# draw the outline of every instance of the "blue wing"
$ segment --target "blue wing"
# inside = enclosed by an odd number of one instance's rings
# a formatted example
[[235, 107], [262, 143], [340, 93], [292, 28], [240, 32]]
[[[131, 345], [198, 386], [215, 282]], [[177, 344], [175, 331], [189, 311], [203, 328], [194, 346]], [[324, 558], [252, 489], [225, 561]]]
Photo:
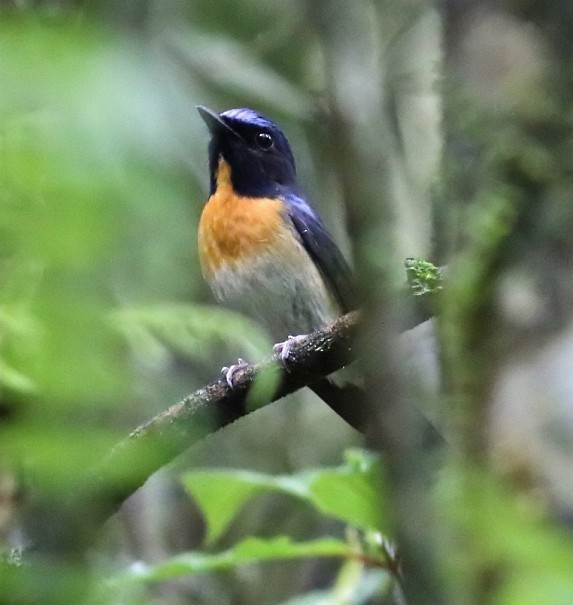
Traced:
[[296, 231], [299, 235], [306, 250], [317, 266], [335, 298], [344, 313], [356, 308], [355, 291], [352, 272], [344, 257], [319, 217], [303, 198], [290, 194], [286, 200], [289, 217]]

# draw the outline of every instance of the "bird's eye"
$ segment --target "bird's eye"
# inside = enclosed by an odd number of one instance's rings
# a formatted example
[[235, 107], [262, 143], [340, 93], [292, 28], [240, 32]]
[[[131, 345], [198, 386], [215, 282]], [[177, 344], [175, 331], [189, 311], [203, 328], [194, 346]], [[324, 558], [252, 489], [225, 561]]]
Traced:
[[263, 150], [268, 150], [273, 146], [274, 142], [272, 137], [269, 133], [265, 132], [259, 132], [256, 136], [256, 141], [258, 146]]

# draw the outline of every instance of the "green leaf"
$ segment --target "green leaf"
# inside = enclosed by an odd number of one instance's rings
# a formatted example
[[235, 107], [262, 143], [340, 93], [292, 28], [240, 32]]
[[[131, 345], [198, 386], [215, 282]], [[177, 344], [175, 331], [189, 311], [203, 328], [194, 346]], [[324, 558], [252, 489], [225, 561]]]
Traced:
[[334, 557], [347, 558], [355, 554], [351, 547], [343, 541], [332, 538], [325, 538], [302, 542], [293, 542], [289, 537], [281, 536], [270, 539], [247, 538], [228, 550], [219, 553], [211, 554], [196, 552], [190, 552], [176, 556], [158, 564], [150, 566], [132, 568], [129, 572], [117, 579], [121, 582], [126, 580], [145, 581], [159, 581], [178, 577], [188, 574], [230, 569], [239, 565], [278, 560], [295, 559], [315, 557]]
[[380, 478], [373, 475], [360, 474], [350, 471], [345, 468], [331, 470], [319, 471], [309, 482], [312, 503], [325, 515], [334, 517], [351, 525], [366, 530], [378, 530], [385, 531], [382, 515], [381, 496], [382, 491]]
[[212, 542], [221, 536], [238, 512], [250, 498], [265, 492], [279, 492], [304, 500], [323, 514], [364, 530], [386, 531], [383, 512], [383, 486], [381, 469], [377, 458], [353, 449], [347, 456], [346, 464], [337, 468], [316, 469], [289, 476], [274, 476], [242, 470], [226, 470], [198, 471], [187, 474], [184, 478], [184, 485], [203, 511], [207, 522], [207, 541]]
[[202, 510], [207, 522], [207, 542], [211, 543], [219, 538], [248, 499], [262, 492], [276, 489], [274, 477], [258, 473], [241, 470], [218, 471], [196, 471], [185, 476], [184, 485]]

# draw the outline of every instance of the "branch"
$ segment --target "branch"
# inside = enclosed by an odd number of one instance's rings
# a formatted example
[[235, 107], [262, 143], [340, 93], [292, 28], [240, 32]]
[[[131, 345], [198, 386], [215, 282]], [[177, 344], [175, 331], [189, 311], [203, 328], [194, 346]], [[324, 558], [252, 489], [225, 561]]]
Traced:
[[[352, 345], [359, 321], [359, 312], [351, 312], [294, 344], [288, 358], [288, 372], [277, 355], [259, 364], [247, 365], [235, 373], [232, 390], [222, 378], [198, 390], [139, 427], [117, 444], [100, 464], [86, 472], [77, 482], [67, 486], [68, 499], [62, 503], [61, 499], [53, 500], [49, 495], [36, 501], [27, 512], [28, 538], [35, 554], [59, 555], [64, 561], [77, 561], [98, 536], [100, 527], [150, 476], [200, 440], [253, 411], [279, 399], [305, 386], [316, 383], [355, 359], [355, 351]], [[270, 380], [277, 388], [269, 389]], [[261, 382], [268, 388], [259, 389]]]
[[[256, 408], [262, 407], [306, 386], [310, 386], [332, 409], [357, 430], [364, 431], [368, 423], [368, 418], [358, 390], [351, 385], [341, 388], [327, 382], [323, 378], [355, 360], [353, 343], [359, 321], [359, 312], [351, 312], [295, 344], [290, 351], [287, 371], [277, 355], [259, 364], [249, 365], [235, 373], [233, 378], [234, 388], [230, 388], [222, 378], [188, 396], [134, 431], [114, 448], [109, 456], [96, 471], [94, 483], [104, 488], [110, 480], [121, 479], [114, 500], [114, 508], [145, 482], [147, 478], [193, 444], [254, 410], [248, 403], [252, 386], [258, 387], [259, 380], [277, 387], [273, 389], [258, 390]], [[428, 261], [407, 259], [406, 266], [409, 283], [402, 301], [410, 312], [404, 314], [403, 329], [411, 328], [432, 315], [431, 303], [442, 287], [442, 272]], [[429, 427], [428, 439], [432, 442], [442, 439]]]
[[[108, 516], [155, 472], [193, 444], [240, 418], [303, 387], [316, 382], [354, 360], [355, 352], [352, 345], [359, 321], [359, 312], [351, 312], [325, 327], [310, 334], [303, 340], [293, 345], [288, 358], [288, 371], [284, 367], [277, 354], [258, 364], [248, 365], [235, 372], [232, 390], [222, 378], [198, 390], [172, 406], [132, 432], [128, 437], [116, 445], [109, 455], [95, 471], [90, 473], [90, 488], [102, 493], [110, 493], [110, 482], [115, 487], [112, 498], [100, 512], [103, 518]], [[277, 384], [276, 388], [271, 391], [267, 388], [257, 389], [259, 378], [266, 384]], [[256, 405], [250, 405], [250, 394], [252, 386], [257, 398]]]
[[[78, 482], [67, 486], [69, 497], [65, 504], [40, 499], [29, 511], [29, 519], [43, 519], [41, 524], [30, 523], [29, 539], [37, 551], [60, 555], [66, 558], [77, 556], [96, 538], [99, 527], [153, 474], [195, 443], [240, 418], [305, 386], [309, 386], [326, 401], [332, 409], [358, 430], [364, 430], [368, 422], [364, 401], [353, 391], [339, 392], [323, 378], [355, 360], [356, 353], [353, 343], [359, 325], [359, 312], [351, 312], [294, 344], [288, 358], [288, 372], [277, 355], [259, 364], [247, 365], [235, 373], [232, 390], [222, 378], [198, 390], [139, 427], [117, 444], [98, 466], [88, 470]], [[47, 525], [59, 529], [48, 536], [41, 528]], [[427, 296], [413, 297], [411, 290], [406, 293], [406, 299], [418, 298], [422, 303]], [[417, 317], [414, 323], [421, 322], [419, 308], [411, 307]], [[411, 320], [403, 328], [412, 327]], [[426, 317], [432, 313], [422, 310]]]

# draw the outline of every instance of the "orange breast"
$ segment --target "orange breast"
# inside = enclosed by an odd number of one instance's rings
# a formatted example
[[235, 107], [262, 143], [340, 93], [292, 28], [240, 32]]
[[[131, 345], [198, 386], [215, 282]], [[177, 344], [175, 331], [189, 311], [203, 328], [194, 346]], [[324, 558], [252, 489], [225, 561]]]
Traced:
[[209, 199], [205, 206], [199, 223], [198, 244], [201, 264], [204, 276], [208, 279], [223, 266], [232, 266], [258, 254], [272, 243], [284, 228], [282, 221], [283, 204], [280, 200], [265, 198], [254, 198], [239, 196], [234, 192], [231, 182], [229, 165], [221, 158], [216, 178], [217, 186], [216, 191]]

